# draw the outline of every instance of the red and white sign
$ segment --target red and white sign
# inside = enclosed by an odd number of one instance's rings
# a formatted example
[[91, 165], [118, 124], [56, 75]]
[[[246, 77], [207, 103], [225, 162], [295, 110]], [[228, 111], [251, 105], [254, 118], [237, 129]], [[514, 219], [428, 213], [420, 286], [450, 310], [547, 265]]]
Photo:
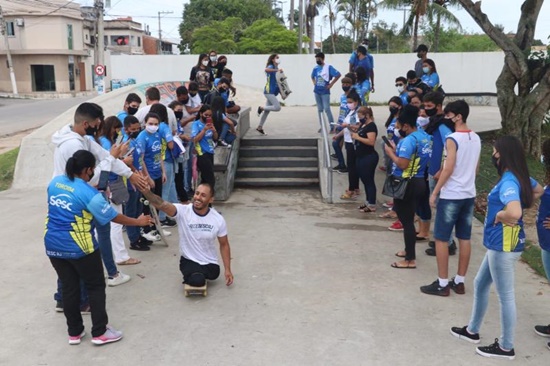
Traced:
[[99, 76], [103, 76], [105, 73], [105, 66], [103, 65], [96, 65], [94, 69], [95, 73]]

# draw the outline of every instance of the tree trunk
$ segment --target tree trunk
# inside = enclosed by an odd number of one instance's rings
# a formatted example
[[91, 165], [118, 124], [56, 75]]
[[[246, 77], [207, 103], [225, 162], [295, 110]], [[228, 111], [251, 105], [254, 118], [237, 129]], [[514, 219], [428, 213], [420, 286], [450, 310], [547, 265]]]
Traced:
[[331, 36], [331, 40], [333, 52], [333, 54], [336, 54], [335, 43], [335, 39], [334, 26], [333, 21], [334, 23], [334, 13], [331, 12], [331, 14], [329, 14], [330, 19], [329, 20]]
[[312, 54], [315, 52], [315, 38], [314, 40], [315, 34], [315, 16], [313, 15], [310, 19], [309, 33], [308, 35], [310, 38], [309, 53]]
[[290, 4], [289, 21], [289, 30], [293, 30], [294, 28], [294, 0], [290, 0]]
[[413, 49], [416, 49], [418, 41], [418, 34], [419, 18], [420, 18], [418, 14], [416, 14], [415, 17], [414, 21], [413, 38]]
[[434, 33], [434, 47], [433, 52], [438, 52], [438, 48], [440, 32], [441, 24], [441, 18], [440, 14], [437, 14], [437, 18], [436, 25]]

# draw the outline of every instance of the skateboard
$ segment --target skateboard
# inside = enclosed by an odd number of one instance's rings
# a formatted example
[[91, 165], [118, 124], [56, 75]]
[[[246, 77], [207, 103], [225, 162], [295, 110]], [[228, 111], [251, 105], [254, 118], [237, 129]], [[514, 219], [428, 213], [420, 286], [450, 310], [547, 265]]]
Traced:
[[195, 287], [184, 284], [184, 293], [185, 297], [189, 297], [191, 295], [201, 295], [204, 297], [208, 296], [207, 295], [207, 285], [205, 282], [205, 285], [201, 287]]
[[275, 76], [277, 84], [279, 88], [280, 93], [283, 100], [287, 98], [290, 93], [292, 93], [292, 92], [289, 87], [287, 80], [287, 78], [283, 71], [278, 71]]
[[165, 246], [169, 246], [168, 242], [165, 237], [162, 230], [162, 225], [161, 225], [157, 209], [154, 206], [150, 205], [149, 201], [143, 198], [142, 202], [145, 206], [149, 206], [151, 214], [151, 216], [157, 229], [157, 231], [161, 238], [161, 240]]

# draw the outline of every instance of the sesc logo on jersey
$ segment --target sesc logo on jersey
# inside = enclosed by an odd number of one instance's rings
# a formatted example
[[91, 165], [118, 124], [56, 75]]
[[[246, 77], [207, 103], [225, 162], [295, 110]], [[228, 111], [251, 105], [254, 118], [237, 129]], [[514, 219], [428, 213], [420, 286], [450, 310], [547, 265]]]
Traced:
[[71, 198], [68, 194], [60, 194], [55, 196], [51, 196], [49, 200], [49, 204], [53, 206], [58, 207], [64, 210], [70, 211], [71, 210], [72, 202], [70, 202]]

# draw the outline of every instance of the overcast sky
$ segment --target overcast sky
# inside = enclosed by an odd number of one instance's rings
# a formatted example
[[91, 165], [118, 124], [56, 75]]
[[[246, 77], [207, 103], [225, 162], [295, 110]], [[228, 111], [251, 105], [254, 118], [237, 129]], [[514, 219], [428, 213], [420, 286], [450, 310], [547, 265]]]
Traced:
[[[158, 11], [170, 11], [174, 13], [161, 15], [161, 25], [163, 38], [179, 41], [179, 27], [183, 11], [183, 5], [189, 1], [187, 0], [111, 0], [111, 8], [106, 13], [114, 17], [127, 16], [132, 16], [135, 21], [149, 25], [149, 29], [153, 36], [158, 36]], [[482, 9], [493, 23], [504, 25], [506, 32], [516, 32], [520, 13], [520, 7], [524, 0], [482, 0]], [[542, 8], [536, 30], [536, 38], [541, 39], [544, 43], [548, 43], [548, 36], [550, 36], [550, 1], [546, 1]], [[451, 9], [460, 21], [465, 31], [472, 33], [482, 33], [481, 29], [463, 9]], [[403, 11], [379, 11], [378, 17], [373, 21], [383, 20], [389, 24], [396, 23], [401, 27], [403, 22]], [[321, 8], [321, 15], [316, 20], [316, 40], [320, 39], [321, 34], [320, 24], [324, 39], [329, 33], [329, 24], [322, 19], [327, 11]], [[285, 18], [289, 16], [290, 0], [283, 0], [282, 4]], [[77, 2], [86, 5], [93, 5], [93, 0], [77, 0]], [[296, 8], [299, 0], [295, 0]]]

